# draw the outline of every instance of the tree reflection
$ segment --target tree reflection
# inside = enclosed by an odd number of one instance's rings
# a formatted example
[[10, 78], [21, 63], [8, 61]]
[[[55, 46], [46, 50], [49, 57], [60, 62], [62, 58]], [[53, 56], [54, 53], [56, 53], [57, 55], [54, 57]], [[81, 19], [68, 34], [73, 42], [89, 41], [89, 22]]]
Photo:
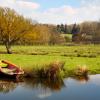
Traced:
[[[19, 81], [7, 79], [0, 79], [0, 92], [4, 93], [8, 93], [13, 91], [18, 85], [22, 85], [26, 88], [33, 89], [35, 88], [39, 90], [44, 91], [44, 93], [48, 93], [48, 90], [50, 94], [50, 91], [60, 91], [63, 86], [64, 88], [64, 84], [63, 80], [59, 79], [54, 80], [46, 79], [34, 78], [36, 79], [30, 78], [24, 78], [23, 81]], [[18, 84], [21, 83], [23, 84]]]
[[24, 81], [26, 87], [31, 88], [36, 88], [37, 87], [38, 88], [41, 84], [41, 87], [46, 88], [50, 88], [50, 90], [55, 91], [60, 91], [62, 87], [64, 87], [65, 86], [63, 80], [62, 79], [58, 79], [52, 80], [47, 78], [43, 79], [38, 78], [32, 79], [31, 78], [29, 79], [25, 78]]
[[12, 91], [17, 87], [17, 83], [14, 82], [14, 80], [2, 79], [0, 79], [0, 92], [4, 93], [8, 93]]
[[63, 80], [61, 79], [52, 80], [47, 78], [45, 79], [41, 78], [43, 79], [37, 78], [35, 79], [25, 79], [24, 82], [24, 87], [26, 87], [32, 89], [37, 89], [35, 90], [39, 93], [37, 93], [37, 97], [41, 98], [45, 98], [51, 95], [53, 93], [51, 92], [60, 91], [62, 88], [63, 87], [65, 86]]

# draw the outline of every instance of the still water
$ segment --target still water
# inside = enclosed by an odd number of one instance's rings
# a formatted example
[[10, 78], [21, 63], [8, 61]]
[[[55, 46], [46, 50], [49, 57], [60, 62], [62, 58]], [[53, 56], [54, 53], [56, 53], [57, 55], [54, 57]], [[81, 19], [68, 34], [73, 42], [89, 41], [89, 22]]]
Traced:
[[57, 80], [53, 81], [40, 79], [24, 79], [23, 81], [19, 82], [17, 82], [13, 80], [0, 79], [0, 100], [100, 100], [100, 75], [89, 75], [91, 76], [84, 78], [86, 77], [80, 77], [73, 79], [75, 78], [67, 78], [63, 80]]

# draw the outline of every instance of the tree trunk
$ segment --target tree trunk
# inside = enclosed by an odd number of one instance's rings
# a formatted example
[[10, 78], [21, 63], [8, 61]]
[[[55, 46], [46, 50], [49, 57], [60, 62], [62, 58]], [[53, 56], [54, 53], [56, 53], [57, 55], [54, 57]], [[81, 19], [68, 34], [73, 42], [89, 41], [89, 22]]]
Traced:
[[6, 43], [6, 49], [8, 54], [12, 54], [11, 47], [9, 43]]

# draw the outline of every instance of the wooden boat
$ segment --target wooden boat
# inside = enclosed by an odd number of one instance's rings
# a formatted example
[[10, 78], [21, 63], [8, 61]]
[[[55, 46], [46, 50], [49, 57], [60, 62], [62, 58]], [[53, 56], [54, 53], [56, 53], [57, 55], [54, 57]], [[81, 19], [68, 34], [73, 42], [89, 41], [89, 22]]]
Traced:
[[[4, 60], [1, 61], [2, 64], [0, 66], [0, 76], [10, 77], [17, 78], [21, 75], [25, 74], [24, 73], [24, 71], [20, 68], [17, 66], [16, 65]], [[3, 65], [4, 63], [5, 65], [6, 66]]]

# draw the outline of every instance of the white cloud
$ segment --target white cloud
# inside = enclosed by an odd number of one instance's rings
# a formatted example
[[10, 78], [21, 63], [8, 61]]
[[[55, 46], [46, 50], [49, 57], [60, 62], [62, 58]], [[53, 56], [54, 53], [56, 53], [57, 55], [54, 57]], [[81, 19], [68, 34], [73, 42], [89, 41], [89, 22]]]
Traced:
[[48, 13], [56, 13], [54, 14], [58, 13], [63, 14], [61, 13], [70, 14], [75, 14], [77, 12], [75, 8], [74, 10], [71, 6], [68, 6], [64, 5], [64, 6], [57, 8], [52, 8], [46, 11]]
[[36, 3], [32, 2], [24, 1], [16, 1], [17, 4], [21, 7], [33, 9], [35, 9], [39, 8], [40, 5]]
[[85, 21], [92, 21], [99, 20], [100, 18], [100, 1], [98, 0], [94, 0], [92, 3], [92, 0], [81, 0], [85, 2], [83, 3], [82, 3], [80, 7], [73, 7], [68, 5], [57, 8], [52, 8], [44, 12], [45, 16], [43, 20], [45, 23], [47, 19], [45, 18], [49, 18], [48, 22], [55, 23], [68, 23], [68, 24], [77, 22], [78, 23]]
[[40, 6], [38, 3], [32, 2], [21, 0], [15, 0], [17, 1], [13, 0], [0, 0], [0, 6], [4, 7], [8, 7], [12, 8], [16, 10], [21, 9], [29, 9], [33, 10], [34, 9], [38, 9]]
[[55, 24], [62, 23], [68, 23], [68, 24], [77, 22], [77, 23], [87, 20], [98, 20], [100, 17], [100, 1], [98, 0], [81, 0], [81, 4], [80, 5], [82, 6], [78, 7], [74, 7], [70, 5], [62, 5], [61, 7], [55, 8], [51, 8], [53, 7], [43, 10], [45, 11], [39, 11], [40, 4], [32, 2], [30, 2], [27, 0], [16, 0], [16, 3], [15, 0], [0, 0], [0, 6], [6, 7], [5, 6], [15, 9], [18, 12], [22, 14], [27, 17], [32, 17], [30, 18], [35, 19], [42, 23], [51, 23]]
[[14, 1], [12, 0], [0, 0], [0, 6], [5, 7], [12, 7], [14, 5]]
[[32, 18], [36, 19], [37, 20], [42, 23], [59, 24], [57, 23], [68, 23], [66, 22], [70, 23], [72, 23], [70, 22], [74, 19], [72, 19], [75, 14], [77, 14], [77, 9], [75, 9], [70, 6], [65, 6], [64, 4], [64, 6], [57, 8], [51, 8], [42, 12], [41, 14], [41, 12], [37, 12], [33, 13], [33, 12], [30, 14]]
[[77, 22], [78, 23], [89, 20], [95, 21], [93, 20], [99, 20], [100, 16], [100, 8], [99, 6], [91, 5], [91, 6], [89, 5], [87, 6], [82, 6], [78, 8], [77, 8], [70, 6], [64, 6], [57, 8], [52, 8], [45, 11], [41, 13], [39, 13], [33, 14], [32, 18], [35, 18], [41, 22], [46, 23], [57, 23], [55, 24], [60, 23], [68, 23], [68, 24]]
[[82, 5], [86, 5], [85, 6], [87, 5], [91, 5], [100, 6], [100, 0], [81, 0]]

